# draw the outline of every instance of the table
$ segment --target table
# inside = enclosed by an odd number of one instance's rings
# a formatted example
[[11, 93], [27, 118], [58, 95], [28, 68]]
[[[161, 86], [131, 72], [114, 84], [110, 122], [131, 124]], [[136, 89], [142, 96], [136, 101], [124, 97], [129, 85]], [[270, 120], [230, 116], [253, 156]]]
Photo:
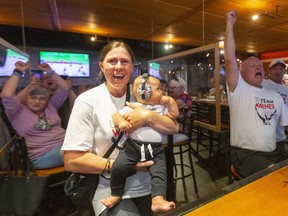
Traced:
[[288, 210], [287, 212], [288, 204], [287, 200], [288, 194], [288, 160], [287, 160], [280, 163], [234, 183], [224, 188], [220, 191], [216, 193], [206, 197], [170, 212], [164, 215], [170, 216], [174, 215], [197, 216], [239, 216], [271, 216], [288, 215]]
[[[216, 100], [215, 99], [203, 98], [202, 99], [198, 99], [197, 102], [199, 103], [203, 103], [207, 104], [214, 105], [216, 104]], [[227, 101], [221, 101], [220, 104], [222, 106], [227, 106], [228, 107], [229, 106]]]

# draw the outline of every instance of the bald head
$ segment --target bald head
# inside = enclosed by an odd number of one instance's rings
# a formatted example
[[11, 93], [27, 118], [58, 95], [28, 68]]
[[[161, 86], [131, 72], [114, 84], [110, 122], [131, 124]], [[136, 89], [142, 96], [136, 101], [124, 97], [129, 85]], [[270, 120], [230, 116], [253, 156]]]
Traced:
[[264, 74], [265, 76], [263, 65], [260, 59], [256, 57], [252, 56], [250, 57], [249, 57], [245, 60], [243, 62], [240, 69], [241, 74], [244, 80], [249, 84], [256, 87], [262, 88], [262, 82], [264, 78]]

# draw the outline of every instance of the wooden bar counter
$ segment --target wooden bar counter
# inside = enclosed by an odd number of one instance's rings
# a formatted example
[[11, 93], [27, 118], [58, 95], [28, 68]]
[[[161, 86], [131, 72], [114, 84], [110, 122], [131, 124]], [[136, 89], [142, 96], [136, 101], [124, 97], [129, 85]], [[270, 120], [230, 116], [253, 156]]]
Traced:
[[236, 182], [224, 188], [218, 193], [212, 194], [212, 195], [174, 210], [164, 215], [206, 216], [284, 216], [288, 215], [288, 159], [274, 166]]

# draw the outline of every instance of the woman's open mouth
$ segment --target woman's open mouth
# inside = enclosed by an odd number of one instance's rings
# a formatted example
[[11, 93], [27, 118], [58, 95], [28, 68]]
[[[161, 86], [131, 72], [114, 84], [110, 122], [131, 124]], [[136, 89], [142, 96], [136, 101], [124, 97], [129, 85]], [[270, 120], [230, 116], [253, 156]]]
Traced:
[[122, 75], [113, 75], [113, 78], [117, 80], [121, 80], [126, 76]]

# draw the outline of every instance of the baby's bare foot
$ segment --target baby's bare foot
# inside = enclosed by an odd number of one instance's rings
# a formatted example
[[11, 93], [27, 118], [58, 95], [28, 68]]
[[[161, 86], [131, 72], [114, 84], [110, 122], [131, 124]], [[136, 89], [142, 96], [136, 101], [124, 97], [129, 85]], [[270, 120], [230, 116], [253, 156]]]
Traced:
[[174, 202], [173, 201], [169, 202], [170, 201], [165, 200], [163, 196], [156, 196], [152, 198], [152, 205], [151, 210], [154, 212], [166, 212], [171, 210], [175, 208], [176, 206]]
[[101, 199], [102, 204], [104, 204], [107, 208], [111, 208], [116, 204], [121, 201], [121, 197], [119, 196], [111, 196], [106, 198], [102, 200]]

